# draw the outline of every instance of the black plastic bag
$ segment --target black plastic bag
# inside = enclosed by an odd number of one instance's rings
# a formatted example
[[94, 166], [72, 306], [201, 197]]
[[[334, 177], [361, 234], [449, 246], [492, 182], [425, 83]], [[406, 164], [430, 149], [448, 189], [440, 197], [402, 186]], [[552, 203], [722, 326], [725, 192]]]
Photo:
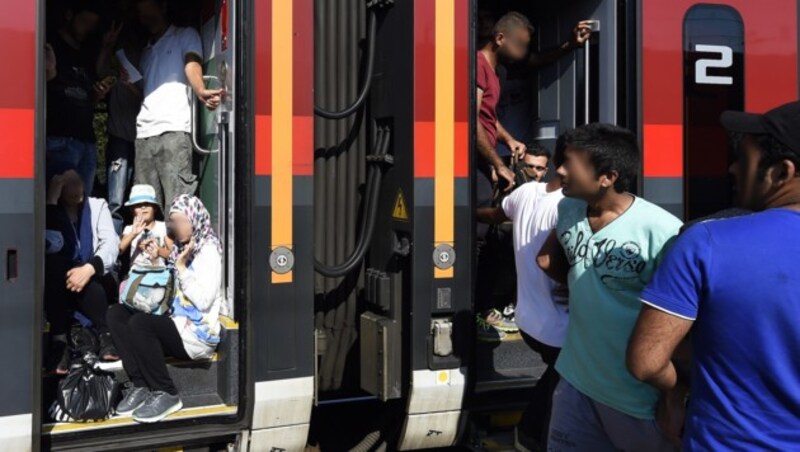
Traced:
[[58, 421], [78, 422], [99, 421], [110, 417], [119, 396], [119, 385], [115, 380], [113, 374], [96, 369], [95, 365], [98, 361], [97, 356], [88, 352], [82, 359], [74, 361], [67, 376], [59, 381], [56, 399], [51, 408], [51, 416]]

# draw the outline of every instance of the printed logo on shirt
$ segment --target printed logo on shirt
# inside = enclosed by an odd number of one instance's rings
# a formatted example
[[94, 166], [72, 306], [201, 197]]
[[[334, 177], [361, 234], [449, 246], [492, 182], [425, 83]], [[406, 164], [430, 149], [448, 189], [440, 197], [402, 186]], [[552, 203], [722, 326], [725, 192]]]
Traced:
[[645, 269], [646, 263], [641, 254], [641, 246], [633, 241], [628, 241], [619, 245], [617, 240], [608, 238], [596, 241], [592, 241], [592, 236], [581, 231], [568, 230], [561, 234], [560, 239], [571, 267], [582, 264], [584, 269], [594, 269], [599, 275], [601, 280], [609, 289], [617, 291], [632, 290], [638, 290], [640, 285], [639, 276]]

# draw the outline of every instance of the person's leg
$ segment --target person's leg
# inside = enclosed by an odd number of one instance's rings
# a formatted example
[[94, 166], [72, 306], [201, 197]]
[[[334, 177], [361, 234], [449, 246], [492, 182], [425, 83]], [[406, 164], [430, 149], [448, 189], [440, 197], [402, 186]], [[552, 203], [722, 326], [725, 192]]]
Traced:
[[[494, 194], [494, 184], [491, 177], [491, 167], [487, 164], [478, 161], [476, 175], [476, 208], [492, 207]], [[479, 222], [476, 226], [476, 238], [479, 240], [484, 239], [487, 232], [490, 226]]]
[[547, 446], [548, 452], [583, 452], [587, 451], [598, 452], [615, 452], [616, 449], [607, 436], [594, 409], [591, 399], [582, 394], [565, 380], [561, 379], [558, 384], [553, 395], [553, 404]]
[[541, 446], [546, 446], [549, 419], [552, 408], [553, 393], [559, 381], [559, 376], [554, 367], [560, 350], [559, 348], [549, 346], [538, 341], [522, 331], [522, 338], [530, 348], [540, 355], [547, 368], [536, 384], [529, 404], [523, 412], [518, 428], [524, 436], [535, 441]]
[[660, 430], [655, 420], [639, 419], [618, 411], [601, 403], [592, 401], [606, 434], [617, 450], [625, 452], [672, 452], [677, 449]]
[[177, 395], [178, 391], [168, 373], [164, 356], [168, 355], [183, 359], [188, 359], [182, 340], [173, 321], [170, 317], [149, 315], [144, 314], [134, 316], [129, 323], [134, 339], [132, 343], [134, 352], [137, 357], [141, 373], [149, 388], [153, 391], [162, 391], [172, 395]]
[[59, 254], [46, 255], [45, 264], [45, 293], [44, 291], [46, 318], [50, 325], [50, 334], [54, 337], [58, 337], [63, 336], [66, 342], [66, 336], [72, 323], [72, 309], [74, 309], [74, 294], [66, 289], [66, 274], [70, 267], [69, 259]]
[[198, 186], [197, 176], [193, 174], [192, 161], [193, 153], [191, 140], [189, 134], [182, 132], [170, 132], [162, 135], [163, 155], [162, 161], [164, 165], [161, 175], [165, 190], [165, 210], [168, 210], [175, 197], [183, 194], [194, 195]]
[[77, 298], [79, 310], [91, 321], [97, 333], [102, 334], [108, 332], [106, 320], [106, 313], [108, 306], [107, 296], [99, 277], [93, 277], [79, 294]]
[[123, 208], [130, 181], [130, 177], [132, 173], [133, 161], [133, 157], [132, 144], [118, 137], [109, 136], [106, 151], [106, 163], [108, 194], [108, 202], [114, 224], [115, 229], [118, 235], [121, 235], [124, 225]]
[[135, 387], [146, 388], [147, 384], [140, 370], [139, 361], [133, 347], [133, 343], [135, 337], [130, 328], [130, 321], [132, 317], [146, 314], [140, 313], [134, 313], [121, 304], [110, 306], [106, 313], [106, 321], [118, 353], [122, 361], [123, 367], [128, 377]]
[[151, 185], [154, 189], [158, 200], [163, 206], [163, 194], [158, 175], [158, 162], [155, 155], [156, 147], [158, 143], [158, 137], [148, 137], [150, 138], [137, 139], [135, 143], [135, 163], [134, 182], [137, 184], [146, 184]]
[[75, 147], [80, 156], [80, 160], [76, 170], [80, 174], [84, 184], [84, 191], [86, 196], [93, 196], [93, 191], [96, 172], [97, 160], [97, 148], [95, 143], [86, 142], [78, 140], [70, 140], [71, 146]]

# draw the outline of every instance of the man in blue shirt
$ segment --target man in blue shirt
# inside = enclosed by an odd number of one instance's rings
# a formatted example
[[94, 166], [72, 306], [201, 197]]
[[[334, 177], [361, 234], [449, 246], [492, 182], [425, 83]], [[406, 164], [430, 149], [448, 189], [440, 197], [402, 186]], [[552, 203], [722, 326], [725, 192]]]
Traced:
[[629, 193], [639, 167], [639, 152], [637, 137], [627, 129], [605, 124], [590, 124], [566, 133], [564, 137], [565, 149], [557, 172], [562, 180], [564, 198], [559, 206], [556, 229], [543, 246], [538, 258], [539, 266], [556, 281], [567, 283], [569, 290], [569, 324], [563, 347], [555, 366], [562, 379], [554, 392], [548, 442], [548, 451], [669, 451], [673, 447], [656, 426], [655, 414], [659, 393], [656, 389], [633, 378], [626, 369], [625, 358], [627, 344], [640, 310], [639, 294], [649, 281], [669, 242], [678, 232], [682, 222], [663, 209]]
[[800, 445], [800, 320], [800, 275], [795, 267], [800, 251], [800, 102], [792, 102], [761, 115], [727, 112], [722, 115], [722, 123], [734, 136], [738, 160], [730, 168], [737, 181], [737, 194], [740, 206], [759, 212], [732, 219], [703, 222], [686, 231], [667, 255], [651, 283], [640, 297], [644, 304], [629, 346], [628, 367], [635, 377], [671, 394], [678, 393], [682, 380], [672, 358], [676, 346], [689, 332], [693, 351], [691, 390], [683, 440], [684, 450], [796, 450]]

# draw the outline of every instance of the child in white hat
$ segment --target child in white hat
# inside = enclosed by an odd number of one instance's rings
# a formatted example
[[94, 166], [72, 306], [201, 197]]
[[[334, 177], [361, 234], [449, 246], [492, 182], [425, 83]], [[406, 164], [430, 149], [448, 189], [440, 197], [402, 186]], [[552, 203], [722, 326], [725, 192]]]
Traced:
[[165, 222], [156, 220], [157, 210], [161, 209], [156, 196], [155, 189], [150, 185], [140, 184], [132, 186], [130, 198], [124, 205], [132, 210], [133, 218], [133, 224], [126, 226], [123, 231], [119, 247], [121, 253], [126, 253], [130, 247], [130, 267], [137, 266], [164, 265], [172, 247], [172, 242], [167, 235], [167, 230]]

